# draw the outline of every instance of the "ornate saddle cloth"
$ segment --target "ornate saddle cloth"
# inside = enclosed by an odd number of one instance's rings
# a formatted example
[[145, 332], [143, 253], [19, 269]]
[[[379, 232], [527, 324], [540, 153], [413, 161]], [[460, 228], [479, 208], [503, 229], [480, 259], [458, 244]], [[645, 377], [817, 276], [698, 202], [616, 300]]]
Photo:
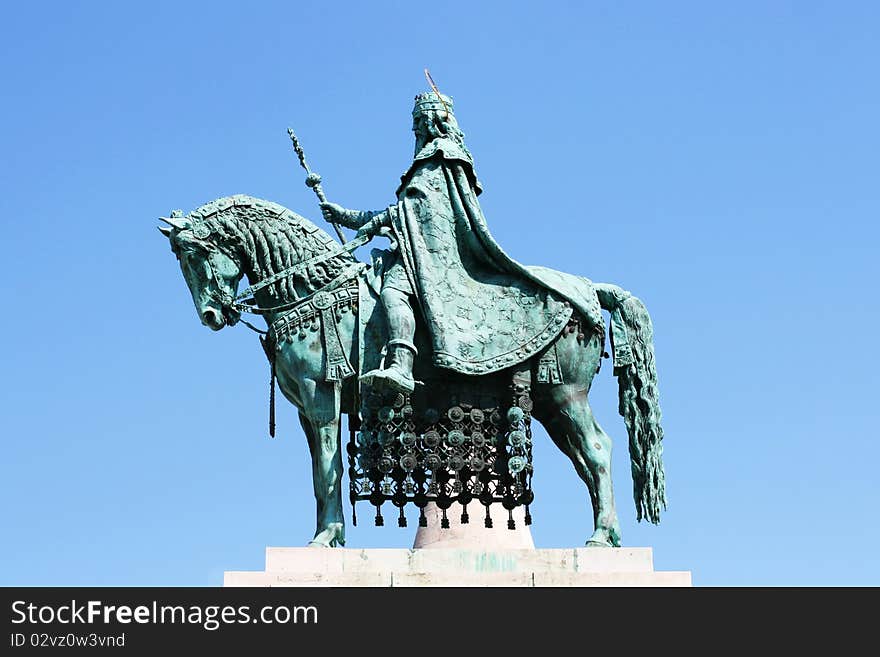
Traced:
[[349, 361], [338, 330], [338, 323], [344, 313], [358, 311], [359, 278], [353, 278], [343, 286], [330, 291], [321, 291], [276, 319], [270, 330], [270, 337], [280, 344], [285, 341], [291, 341], [296, 337], [304, 338], [307, 331], [315, 332], [321, 330], [324, 349], [326, 356], [326, 381], [340, 381], [355, 374], [355, 370]]

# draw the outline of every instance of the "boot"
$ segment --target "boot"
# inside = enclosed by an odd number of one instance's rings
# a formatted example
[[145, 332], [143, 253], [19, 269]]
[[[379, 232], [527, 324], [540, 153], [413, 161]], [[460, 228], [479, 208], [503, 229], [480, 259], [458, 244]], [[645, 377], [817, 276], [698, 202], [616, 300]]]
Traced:
[[397, 392], [408, 394], [413, 392], [415, 385], [412, 372], [413, 368], [414, 358], [418, 353], [413, 343], [402, 339], [395, 339], [388, 342], [388, 359], [385, 369], [375, 369], [363, 375], [360, 379], [368, 386], [378, 389], [384, 386]]
[[406, 394], [413, 392], [415, 383], [412, 375], [414, 359], [418, 352], [414, 344], [415, 322], [410, 293], [402, 291], [389, 285], [383, 287], [380, 297], [388, 324], [388, 333], [387, 354], [383, 368], [375, 369], [363, 375], [361, 381], [377, 390], [384, 387]]

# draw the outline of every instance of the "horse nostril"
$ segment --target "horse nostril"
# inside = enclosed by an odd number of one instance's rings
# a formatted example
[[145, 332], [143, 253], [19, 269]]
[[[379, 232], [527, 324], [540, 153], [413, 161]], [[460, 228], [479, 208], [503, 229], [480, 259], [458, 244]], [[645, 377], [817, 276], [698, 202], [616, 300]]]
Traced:
[[215, 310], [211, 309], [205, 309], [202, 314], [203, 323], [209, 326], [217, 326], [219, 322], [220, 318], [218, 314]]

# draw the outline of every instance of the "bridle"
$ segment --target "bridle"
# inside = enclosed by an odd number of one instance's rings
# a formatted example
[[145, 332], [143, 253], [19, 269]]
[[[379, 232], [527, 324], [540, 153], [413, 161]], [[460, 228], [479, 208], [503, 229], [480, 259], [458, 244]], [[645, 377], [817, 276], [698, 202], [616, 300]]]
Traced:
[[[267, 334], [239, 316], [243, 313], [265, 315], [289, 310], [310, 300], [317, 295], [334, 290], [368, 267], [364, 262], [353, 262], [324, 286], [305, 296], [275, 306], [264, 308], [259, 307], [254, 297], [256, 293], [279, 281], [299, 273], [310, 267], [338, 256], [350, 252], [368, 242], [372, 237], [364, 235], [336, 248], [303, 261], [274, 274], [248, 287], [234, 297], [230, 294], [207, 290], [207, 295], [218, 303], [229, 325], [233, 325], [239, 321], [251, 329], [262, 334]], [[206, 261], [213, 277], [218, 282], [222, 279], [218, 276], [209, 252]], [[215, 249], [222, 252], [217, 246], [212, 244]]]
[[[345, 268], [328, 283], [308, 295], [268, 308], [260, 308], [255, 298], [255, 294], [273, 284], [296, 274], [312, 266], [350, 252], [370, 241], [372, 235], [363, 235], [345, 244], [296, 264], [255, 283], [236, 295], [210, 289], [206, 290], [207, 296], [218, 303], [226, 324], [232, 326], [240, 322], [260, 335], [260, 341], [270, 363], [269, 436], [275, 436], [275, 387], [276, 373], [272, 331], [261, 330], [241, 317], [242, 313], [262, 315], [286, 311], [311, 301], [317, 305], [320, 298], [342, 286], [367, 268], [367, 263], [356, 261]], [[205, 241], [212, 231], [202, 224], [193, 228], [193, 233], [200, 241], [200, 245], [206, 254], [205, 260], [213, 278], [218, 283], [226, 279], [219, 277], [211, 256], [215, 252], [231, 257], [217, 244]], [[167, 219], [162, 219], [173, 227], [182, 228], [179, 224]]]

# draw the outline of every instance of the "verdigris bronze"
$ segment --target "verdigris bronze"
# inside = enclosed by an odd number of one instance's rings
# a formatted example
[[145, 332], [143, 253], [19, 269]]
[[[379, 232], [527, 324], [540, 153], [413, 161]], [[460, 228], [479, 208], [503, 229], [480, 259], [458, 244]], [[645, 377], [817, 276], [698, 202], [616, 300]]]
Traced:
[[[531, 502], [531, 417], [537, 418], [589, 488], [595, 529], [586, 544], [593, 546], [620, 546], [620, 530], [612, 492], [611, 441], [592, 415], [587, 395], [604, 353], [605, 329], [601, 309], [609, 310], [614, 372], [619, 381], [620, 411], [627, 425], [637, 516], [656, 523], [666, 503], [660, 419], [650, 317], [641, 301], [619, 287], [541, 267], [524, 266], [509, 257], [492, 238], [476, 197], [481, 190], [449, 97], [430, 93], [417, 96], [412, 118], [416, 142], [414, 162], [401, 179], [396, 203], [379, 212], [354, 211], [323, 201], [320, 209], [327, 220], [359, 231], [345, 248], [308, 220], [276, 204], [246, 196], [219, 198], [189, 213], [174, 213], [161, 230], [169, 237], [203, 324], [215, 330], [237, 323], [243, 310], [264, 315], [269, 328], [263, 343], [283, 395], [298, 408], [312, 456], [318, 527], [310, 544], [321, 546], [343, 545], [341, 413], [349, 414], [349, 426], [361, 428], [348, 447], [351, 498], [375, 504], [379, 523], [383, 501], [401, 508], [410, 501], [420, 508], [433, 501], [445, 512], [455, 500], [463, 506], [465, 521], [468, 502], [501, 503], [507, 508]], [[358, 262], [349, 252], [381, 232], [392, 240], [392, 248], [373, 252], [373, 266]], [[246, 276], [251, 287], [238, 294], [239, 281]]]

